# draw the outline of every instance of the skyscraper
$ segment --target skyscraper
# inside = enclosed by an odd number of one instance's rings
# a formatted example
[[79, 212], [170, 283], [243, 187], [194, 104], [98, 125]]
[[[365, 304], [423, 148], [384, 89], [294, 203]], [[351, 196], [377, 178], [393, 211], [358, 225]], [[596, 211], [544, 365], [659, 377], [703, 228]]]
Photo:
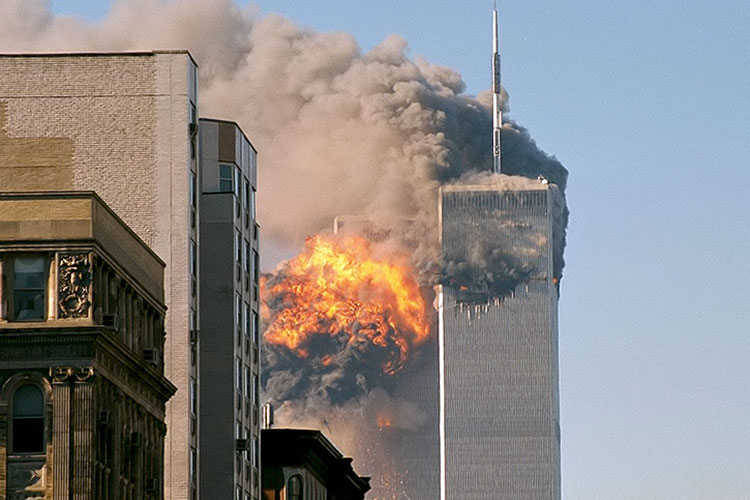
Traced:
[[553, 237], [557, 187], [542, 180], [533, 181], [516, 177], [492, 176], [484, 185], [454, 185], [442, 187], [439, 200], [440, 235], [444, 262], [443, 284], [439, 287], [440, 443], [441, 500], [467, 500], [493, 498], [512, 500], [558, 500], [560, 496], [560, 436], [559, 423], [557, 309], [558, 295], [553, 264]]

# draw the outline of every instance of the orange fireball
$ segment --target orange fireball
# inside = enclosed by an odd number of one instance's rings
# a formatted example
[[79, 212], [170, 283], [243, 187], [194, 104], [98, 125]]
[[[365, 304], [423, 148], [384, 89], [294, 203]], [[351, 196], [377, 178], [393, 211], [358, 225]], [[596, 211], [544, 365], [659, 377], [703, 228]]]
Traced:
[[[287, 347], [300, 357], [309, 356], [308, 343], [316, 335], [338, 336], [343, 332], [348, 335], [348, 342], [354, 344], [365, 342], [384, 348], [396, 345], [397, 355], [382, 367], [388, 375], [397, 372], [407, 358], [411, 346], [425, 340], [430, 333], [423, 299], [413, 270], [406, 256], [400, 255], [374, 256], [369, 241], [359, 237], [347, 237], [338, 239], [315, 236], [307, 239], [303, 251], [270, 276], [261, 281], [268, 325], [263, 338], [268, 343]], [[322, 359], [326, 367], [331, 361], [327, 356]]]

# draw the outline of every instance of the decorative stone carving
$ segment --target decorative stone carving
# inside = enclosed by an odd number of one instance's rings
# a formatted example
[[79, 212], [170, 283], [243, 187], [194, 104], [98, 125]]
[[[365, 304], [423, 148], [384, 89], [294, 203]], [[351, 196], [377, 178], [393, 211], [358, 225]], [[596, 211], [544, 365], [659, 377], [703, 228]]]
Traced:
[[58, 265], [58, 302], [60, 318], [76, 318], [88, 316], [90, 305], [89, 295], [92, 276], [90, 255], [86, 253], [80, 254], [60, 254]]
[[43, 500], [47, 484], [47, 465], [43, 462], [36, 461], [32, 462], [14, 462], [9, 464], [8, 479], [8, 500]]
[[80, 367], [75, 369], [75, 374], [76, 380], [81, 381], [85, 381], [94, 376], [94, 371], [93, 367]]
[[73, 369], [68, 367], [53, 367], [49, 369], [50, 376], [54, 382], [60, 383], [66, 381], [70, 377], [71, 377], [73, 373]]

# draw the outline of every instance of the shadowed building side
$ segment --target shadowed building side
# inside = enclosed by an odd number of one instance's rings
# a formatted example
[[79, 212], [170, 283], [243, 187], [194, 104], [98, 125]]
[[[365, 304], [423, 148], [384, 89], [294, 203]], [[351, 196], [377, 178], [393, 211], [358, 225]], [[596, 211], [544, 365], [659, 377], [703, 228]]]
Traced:
[[201, 361], [199, 395], [199, 403], [191, 404], [191, 414], [199, 413], [201, 421], [210, 423], [201, 428], [200, 483], [213, 498], [258, 499], [260, 494], [259, 449], [259, 376], [260, 372], [259, 331], [259, 227], [256, 220], [257, 152], [236, 123], [218, 120], [200, 119], [201, 166], [201, 213], [200, 229], [203, 242], [199, 265], [202, 278], [200, 297], [201, 306], [200, 335], [197, 344]]

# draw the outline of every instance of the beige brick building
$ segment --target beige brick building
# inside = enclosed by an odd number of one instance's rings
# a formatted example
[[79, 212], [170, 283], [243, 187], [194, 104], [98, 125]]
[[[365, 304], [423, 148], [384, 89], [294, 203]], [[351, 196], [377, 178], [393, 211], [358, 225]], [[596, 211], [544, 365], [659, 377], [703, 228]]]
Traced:
[[167, 406], [164, 481], [166, 499], [177, 500], [198, 498], [198, 417], [195, 411], [199, 384], [195, 345], [198, 320], [198, 156], [196, 139], [198, 91], [196, 65], [188, 52], [161, 52], [0, 55], [0, 191], [94, 190], [166, 264], [164, 285], [167, 314], [165, 323], [164, 372], [178, 390]]

